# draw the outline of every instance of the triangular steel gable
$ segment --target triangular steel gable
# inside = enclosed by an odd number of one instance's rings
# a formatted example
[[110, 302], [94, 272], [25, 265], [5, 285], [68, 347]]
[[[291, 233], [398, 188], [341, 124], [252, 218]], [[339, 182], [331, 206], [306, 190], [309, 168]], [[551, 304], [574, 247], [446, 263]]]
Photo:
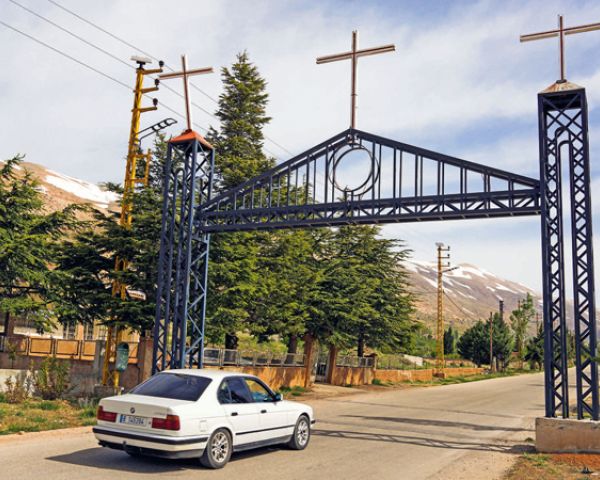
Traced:
[[[337, 225], [355, 223], [382, 223], [539, 214], [539, 180], [453, 157], [399, 142], [358, 130], [348, 129], [281, 164], [211, 199], [200, 207], [201, 228], [204, 232]], [[365, 156], [364, 181], [359, 180], [357, 186], [343, 185], [338, 176], [338, 165], [350, 151]]]

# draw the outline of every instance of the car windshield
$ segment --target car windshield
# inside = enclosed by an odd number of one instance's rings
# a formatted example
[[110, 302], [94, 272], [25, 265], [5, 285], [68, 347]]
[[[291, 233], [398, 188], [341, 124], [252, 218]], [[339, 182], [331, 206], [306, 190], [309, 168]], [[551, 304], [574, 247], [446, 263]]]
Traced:
[[134, 388], [129, 393], [134, 394], [148, 396], [181, 400], [194, 401], [199, 399], [212, 380], [203, 376], [168, 373], [160, 373]]

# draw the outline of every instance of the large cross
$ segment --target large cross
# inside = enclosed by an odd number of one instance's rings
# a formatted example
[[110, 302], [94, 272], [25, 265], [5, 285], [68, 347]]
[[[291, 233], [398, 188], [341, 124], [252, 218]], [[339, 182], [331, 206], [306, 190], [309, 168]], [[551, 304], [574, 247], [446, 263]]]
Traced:
[[163, 80], [175, 78], [182, 78], [184, 87], [184, 96], [186, 107], [187, 130], [192, 130], [192, 125], [191, 102], [189, 92], [189, 84], [188, 80], [191, 76], [203, 74], [213, 73], [213, 68], [211, 67], [189, 70], [187, 68], [187, 60], [186, 55], [181, 55], [182, 65], [182, 71], [164, 74], [159, 74], [159, 79]]
[[559, 56], [560, 78], [560, 82], [566, 82], [565, 65], [564, 39], [565, 35], [569, 35], [591, 31], [600, 30], [600, 23], [589, 24], [573, 27], [564, 28], [563, 15], [558, 15], [558, 29], [531, 34], [521, 35], [519, 41], [524, 42], [543, 39], [557, 37], [559, 38]]
[[351, 128], [354, 129], [356, 125], [356, 99], [357, 95], [356, 91], [357, 75], [357, 65], [359, 57], [373, 55], [395, 51], [395, 45], [393, 44], [359, 50], [358, 47], [358, 31], [352, 31], [352, 42], [351, 51], [347, 52], [319, 57], [315, 60], [317, 64], [321, 64], [350, 59], [351, 61]]

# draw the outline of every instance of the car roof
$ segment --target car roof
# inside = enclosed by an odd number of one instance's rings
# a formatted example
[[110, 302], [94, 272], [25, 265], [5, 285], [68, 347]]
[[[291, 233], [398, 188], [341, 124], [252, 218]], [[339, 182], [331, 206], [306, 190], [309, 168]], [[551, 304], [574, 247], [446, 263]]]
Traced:
[[252, 375], [246, 374], [240, 372], [232, 371], [228, 371], [212, 369], [172, 369], [170, 370], [166, 370], [160, 373], [167, 373], [182, 374], [200, 376], [213, 379], [220, 379], [231, 376], [239, 376], [252, 377]]

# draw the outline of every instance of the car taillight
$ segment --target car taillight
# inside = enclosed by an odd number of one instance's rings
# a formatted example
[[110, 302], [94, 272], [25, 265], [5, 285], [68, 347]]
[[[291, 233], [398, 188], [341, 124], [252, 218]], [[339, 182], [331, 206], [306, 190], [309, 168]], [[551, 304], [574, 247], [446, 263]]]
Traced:
[[180, 420], [179, 416], [175, 415], [167, 415], [167, 418], [152, 418], [152, 428], [167, 430], [171, 430], [175, 431], [180, 430]]
[[97, 419], [99, 420], [111, 422], [115, 422], [116, 420], [117, 414], [118, 413], [114, 412], [105, 411], [102, 406], [99, 406], [97, 412]]

